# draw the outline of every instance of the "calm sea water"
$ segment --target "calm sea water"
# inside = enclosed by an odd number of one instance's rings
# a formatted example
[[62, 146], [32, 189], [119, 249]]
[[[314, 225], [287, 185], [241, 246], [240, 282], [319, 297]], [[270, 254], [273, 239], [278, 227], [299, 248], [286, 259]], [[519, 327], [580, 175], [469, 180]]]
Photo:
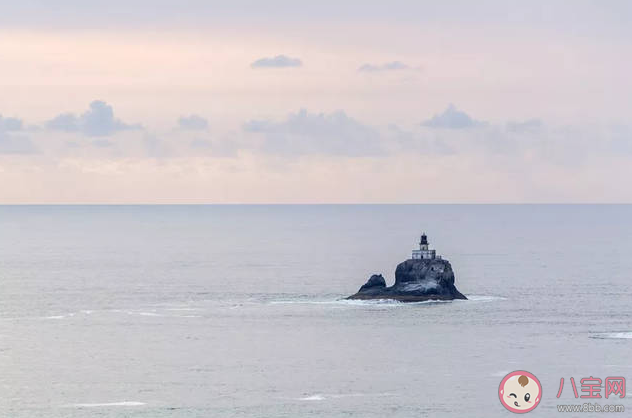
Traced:
[[[527, 370], [539, 377], [543, 387], [543, 401], [534, 414], [557, 417], [557, 403], [577, 403], [567, 379], [621, 375], [632, 380], [632, 206], [508, 206], [430, 205], [364, 206], [0, 206], [0, 417], [46, 417], [475, 417], [508, 416], [495, 394], [502, 377], [512, 370]], [[379, 271], [392, 283], [396, 264], [408, 257], [422, 230], [427, 232], [432, 245], [454, 265], [457, 286], [470, 301], [412, 304], [341, 301]], [[601, 399], [601, 403], [622, 404], [632, 412], [630, 388], [626, 399]], [[555, 399], [562, 376], [568, 382], [561, 399]]]

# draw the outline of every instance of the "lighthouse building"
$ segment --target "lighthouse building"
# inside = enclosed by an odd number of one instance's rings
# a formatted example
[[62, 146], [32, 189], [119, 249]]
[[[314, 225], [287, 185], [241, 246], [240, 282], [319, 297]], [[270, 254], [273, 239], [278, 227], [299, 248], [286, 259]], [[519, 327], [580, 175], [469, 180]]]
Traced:
[[421, 236], [419, 244], [419, 249], [412, 249], [412, 260], [419, 260], [423, 259], [430, 260], [437, 258], [442, 258], [436, 256], [436, 251], [433, 249], [429, 249], [428, 239], [424, 232]]

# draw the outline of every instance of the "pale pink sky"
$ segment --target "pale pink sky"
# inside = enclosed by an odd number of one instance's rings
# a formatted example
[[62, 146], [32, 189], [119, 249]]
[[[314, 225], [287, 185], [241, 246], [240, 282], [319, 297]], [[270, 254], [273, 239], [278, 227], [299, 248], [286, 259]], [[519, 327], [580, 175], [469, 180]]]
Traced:
[[338, 8], [331, 2], [307, 3], [304, 11], [285, 1], [273, 1], [265, 8], [243, 0], [231, 6], [194, 1], [184, 7], [168, 1], [94, 2], [90, 4], [65, 0], [52, 10], [33, 2], [8, 6], [0, 21], [0, 203], [231, 203], [631, 202], [632, 152], [631, 9], [626, 2], [517, 2], [483, 1], [474, 10], [469, 2], [394, 2], [349, 2]]

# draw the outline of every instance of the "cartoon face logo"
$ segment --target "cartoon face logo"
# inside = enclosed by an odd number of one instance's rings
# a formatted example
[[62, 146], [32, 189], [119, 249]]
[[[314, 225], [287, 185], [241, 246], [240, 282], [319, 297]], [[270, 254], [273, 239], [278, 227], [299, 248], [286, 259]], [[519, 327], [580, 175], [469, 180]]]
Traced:
[[516, 413], [526, 413], [536, 408], [540, 401], [542, 389], [539, 380], [531, 373], [524, 371], [514, 371], [505, 376], [501, 382], [499, 388], [499, 398], [504, 407], [510, 411]]

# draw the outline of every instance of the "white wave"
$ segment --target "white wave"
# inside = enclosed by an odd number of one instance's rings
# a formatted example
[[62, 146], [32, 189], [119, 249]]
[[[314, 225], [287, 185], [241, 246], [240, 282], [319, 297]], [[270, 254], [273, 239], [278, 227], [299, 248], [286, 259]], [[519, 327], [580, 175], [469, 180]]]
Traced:
[[346, 394], [326, 395], [332, 398], [340, 398], [359, 397], [377, 397], [394, 396], [394, 394], [392, 393], [388, 393], [384, 392], [386, 393], [352, 393]]
[[142, 406], [146, 404], [144, 402], [130, 401], [124, 401], [120, 402], [100, 403], [80, 403], [65, 405], [67, 407], [85, 408], [102, 407], [126, 406]]
[[200, 315], [190, 315], [164, 314], [153, 312], [128, 312], [128, 314], [132, 315], [136, 315], [150, 317], [172, 318], [202, 318], [202, 316]]
[[431, 300], [416, 302], [403, 302], [391, 299], [369, 299], [365, 300], [357, 299], [335, 299], [333, 300], [286, 300], [270, 301], [269, 304], [308, 304], [327, 305], [350, 306], [378, 306], [391, 307], [412, 306], [420, 304], [448, 303], [452, 301], [448, 300]]
[[315, 394], [303, 397], [296, 399], [303, 401], [320, 401], [328, 399], [340, 399], [344, 398], [365, 397], [374, 397], [393, 396], [393, 393], [349, 393], [347, 394]]
[[70, 317], [74, 317], [76, 314], [76, 312], [69, 312], [69, 313], [53, 315], [42, 317], [40, 317], [40, 319], [44, 319], [55, 320], [62, 319]]
[[401, 302], [393, 300], [382, 299], [364, 300], [348, 300], [344, 299], [322, 300], [298, 300], [284, 300], [270, 301], [269, 304], [303, 304], [326, 305], [359, 305], [357, 306], [366, 305], [382, 305], [401, 304]]
[[468, 300], [461, 300], [457, 299], [453, 300], [430, 300], [415, 302], [403, 302], [391, 299], [368, 299], [364, 300], [360, 299], [332, 299], [326, 300], [304, 299], [274, 300], [267, 303], [274, 304], [307, 304], [330, 305], [363, 306], [393, 306], [393, 307], [443, 303], [460, 302], [467, 302], [471, 301], [478, 302], [487, 302], [504, 300], [508, 299], [500, 296], [486, 295], [467, 295]]
[[350, 305], [369, 306], [373, 305], [398, 307], [405, 306], [411, 306], [431, 304], [446, 303], [451, 303], [453, 300], [430, 300], [411, 302], [404, 302], [396, 300], [388, 299], [376, 299], [372, 300], [341, 300], [340, 303]]
[[330, 303], [341, 305], [360, 306], [376, 306], [374, 305], [383, 306], [403, 306], [404, 303], [396, 300], [388, 299], [377, 299], [367, 300], [353, 299], [347, 300], [349, 299], [342, 299], [340, 300], [331, 301]]
[[198, 308], [168, 308], [165, 310], [170, 311], [199, 311], [203, 309]]
[[491, 301], [506, 300], [507, 298], [499, 296], [487, 295], [466, 295], [469, 301], [477, 301], [484, 302]]
[[311, 395], [306, 397], [300, 398], [299, 399], [299, 400], [306, 401], [318, 401], [325, 400], [325, 398], [323, 395], [319, 394], [314, 394], [316, 395]]
[[616, 332], [598, 333], [591, 335], [591, 338], [602, 339], [632, 339], [632, 331], [629, 331], [625, 332]]

